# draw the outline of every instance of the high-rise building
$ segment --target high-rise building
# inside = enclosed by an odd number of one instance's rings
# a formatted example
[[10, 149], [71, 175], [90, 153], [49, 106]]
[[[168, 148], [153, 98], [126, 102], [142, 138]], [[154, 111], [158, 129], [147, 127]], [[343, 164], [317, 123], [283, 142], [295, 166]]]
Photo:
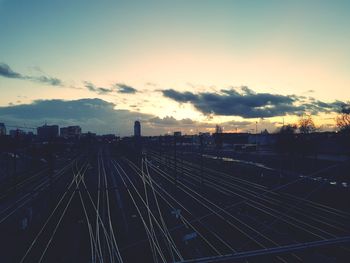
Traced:
[[136, 137], [140, 137], [141, 135], [141, 125], [139, 121], [135, 121], [134, 126], [134, 136]]
[[6, 127], [4, 123], [0, 123], [0, 136], [2, 136], [6, 135]]
[[58, 137], [58, 133], [59, 129], [58, 125], [48, 125], [44, 124], [46, 125], [37, 128], [37, 134], [39, 138], [43, 140], [47, 140], [52, 139]]
[[69, 127], [64, 127], [60, 128], [60, 136], [66, 138], [76, 138], [80, 137], [81, 133], [81, 127], [79, 126], [67, 126]]
[[217, 125], [216, 124], [215, 132], [216, 134], [220, 134], [223, 133], [223, 128], [221, 126]]

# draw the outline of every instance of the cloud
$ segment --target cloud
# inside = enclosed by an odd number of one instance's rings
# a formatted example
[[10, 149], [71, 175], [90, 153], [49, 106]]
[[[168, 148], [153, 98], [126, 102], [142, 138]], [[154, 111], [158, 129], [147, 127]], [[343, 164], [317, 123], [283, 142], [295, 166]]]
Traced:
[[4, 63], [0, 63], [0, 76], [8, 78], [19, 79], [24, 80], [28, 80], [41, 83], [46, 84], [53, 86], [61, 86], [63, 85], [63, 81], [57, 78], [43, 75], [39, 76], [34, 76], [24, 75], [20, 73], [13, 71], [10, 67], [10, 66]]
[[[216, 123], [202, 122], [196, 121], [189, 118], [186, 118], [178, 120], [171, 116], [167, 116], [163, 118], [157, 117], [150, 118], [143, 123], [148, 126], [154, 130], [154, 131], [158, 131], [158, 134], [162, 134], [173, 131], [179, 130], [186, 134], [191, 134], [200, 132], [214, 132]], [[229, 121], [218, 123], [227, 132], [245, 131], [255, 128], [255, 122], [242, 120], [244, 121], [231, 120], [233, 121]], [[260, 128], [264, 127], [273, 132], [276, 128], [275, 124], [268, 121], [260, 121]]]
[[185, 125], [195, 125], [198, 123], [188, 118], [184, 119], [178, 120], [171, 116], [167, 116], [163, 118], [156, 117], [149, 119], [148, 122], [154, 125], [161, 126], [168, 126], [166, 127], [174, 126], [181, 127]]
[[198, 100], [197, 95], [194, 94], [190, 92], [180, 92], [176, 91], [173, 89], [168, 89], [166, 90], [162, 90], [162, 92], [164, 96], [172, 99], [178, 102], [182, 102], [184, 103], [188, 102], [197, 101]]
[[44, 76], [41, 76], [37, 77], [27, 77], [30, 79], [34, 81], [35, 81], [42, 83], [47, 84], [54, 86], [62, 86], [63, 84], [63, 83], [60, 79], [52, 77]]
[[350, 102], [348, 101], [347, 103], [343, 103], [341, 106], [341, 108], [340, 112], [344, 114], [350, 114]]
[[6, 77], [9, 78], [23, 79], [24, 77], [19, 73], [13, 71], [8, 65], [4, 63], [0, 63], [0, 76]]
[[21, 125], [25, 124], [29, 127], [36, 127], [42, 125], [46, 122], [49, 124], [58, 124], [59, 126], [74, 125], [80, 125], [85, 132], [90, 131], [100, 133], [108, 133], [119, 134], [123, 136], [131, 134], [133, 129], [133, 123], [135, 119], [145, 120], [154, 117], [154, 116], [137, 112], [133, 112], [126, 110], [121, 110], [115, 109], [115, 104], [96, 98], [94, 99], [64, 100], [54, 99], [56, 100], [37, 100], [30, 104], [26, 104], [0, 107], [0, 120], [10, 125]]
[[89, 91], [96, 92], [98, 94], [103, 95], [108, 94], [114, 91], [113, 90], [113, 89], [108, 88], [100, 87], [95, 86], [93, 83], [86, 81], [84, 81], [84, 85]]
[[152, 131], [152, 134], [159, 135], [164, 134], [171, 133], [175, 131], [180, 131], [184, 134], [192, 134], [199, 131], [207, 131], [207, 130], [215, 127], [215, 125], [201, 122], [198, 122], [188, 118], [178, 120], [171, 116], [167, 116], [163, 118], [157, 117], [153, 117], [143, 122], [143, 124], [148, 130]]
[[247, 87], [242, 87], [240, 88], [223, 89], [218, 92], [202, 92], [196, 93], [185, 91], [187, 92], [181, 92], [171, 89], [162, 90], [163, 96], [167, 97], [180, 103], [190, 103], [199, 111], [206, 115], [210, 115], [239, 116], [245, 118], [263, 118], [288, 115], [299, 115], [305, 112], [310, 112], [313, 114], [317, 114], [321, 112], [335, 112], [344, 103], [339, 101], [331, 103], [327, 103], [319, 101], [311, 101], [308, 103], [305, 102], [305, 97], [294, 95], [288, 95], [290, 96], [266, 93], [257, 93]]
[[104, 95], [114, 93], [114, 92], [118, 93], [129, 94], [133, 94], [137, 92], [138, 91], [134, 88], [125, 84], [121, 84], [119, 83], [115, 84], [110, 88], [102, 87], [98, 87], [91, 82], [87, 81], [83, 81], [84, 85], [89, 91], [94, 92], [100, 95]]
[[[126, 110], [115, 109], [116, 104], [101, 99], [95, 98], [93, 99], [63, 100], [58, 99], [50, 100], [36, 100], [29, 104], [12, 105], [0, 107], [0, 120], [8, 125], [34, 127], [40, 126], [45, 123], [52, 124], [57, 124], [61, 127], [71, 125], [80, 125], [84, 132], [90, 131], [102, 134], [111, 133], [123, 136], [127, 136], [132, 134], [135, 120], [140, 120], [142, 127], [142, 134], [147, 135], [157, 135], [175, 131], [181, 131], [185, 134], [192, 134], [201, 131], [213, 132], [215, 128], [215, 124], [206, 122], [201, 122], [186, 118], [178, 120], [171, 116], [167, 116], [162, 118], [149, 114]], [[238, 131], [246, 131], [255, 128], [255, 122], [243, 120], [238, 122], [233, 120], [228, 122], [219, 123], [227, 132]], [[273, 130], [275, 124], [264, 121], [267, 123], [259, 122], [259, 128], [269, 127]]]
[[120, 94], [121, 93], [130, 94], [134, 94], [138, 91], [136, 89], [132, 87], [125, 84], [119, 83], [115, 84], [114, 86]]

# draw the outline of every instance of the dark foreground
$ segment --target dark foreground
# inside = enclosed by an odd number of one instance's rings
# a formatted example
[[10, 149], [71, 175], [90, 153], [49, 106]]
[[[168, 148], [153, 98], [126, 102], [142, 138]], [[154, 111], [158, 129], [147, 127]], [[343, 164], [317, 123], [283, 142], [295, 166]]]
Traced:
[[313, 167], [307, 174], [289, 170], [273, 169], [244, 162], [226, 161], [209, 154], [199, 158], [196, 152], [159, 151], [150, 148], [138, 153], [132, 153], [100, 143], [78, 152], [59, 156], [54, 168], [43, 168], [20, 178], [15, 185], [2, 189], [0, 197], [0, 262], [179, 262], [183, 261], [198, 262], [348, 262], [350, 257], [350, 224], [349, 187], [337, 187], [333, 184], [341, 175], [343, 180], [346, 163], [331, 163]]

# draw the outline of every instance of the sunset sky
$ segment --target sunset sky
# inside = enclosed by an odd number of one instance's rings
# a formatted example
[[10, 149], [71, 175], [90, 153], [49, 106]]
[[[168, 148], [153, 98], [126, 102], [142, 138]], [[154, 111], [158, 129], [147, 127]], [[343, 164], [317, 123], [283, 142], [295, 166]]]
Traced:
[[285, 123], [293, 123], [303, 114], [313, 114], [317, 125], [324, 130], [333, 129], [334, 117], [342, 104], [350, 100], [350, 1], [295, 0], [291, 1], [179, 0], [174, 1], [50, 0], [0, 0], [0, 121], [8, 125], [35, 126], [45, 123], [63, 125], [80, 124], [84, 129], [99, 133], [116, 133], [123, 136], [131, 134], [133, 122], [137, 119], [141, 120], [144, 134], [155, 135], [181, 130], [185, 133], [195, 133], [199, 131], [211, 131], [217, 123], [222, 125], [225, 131], [251, 131], [258, 120], [259, 131], [266, 128], [271, 132], [281, 125], [284, 118]]

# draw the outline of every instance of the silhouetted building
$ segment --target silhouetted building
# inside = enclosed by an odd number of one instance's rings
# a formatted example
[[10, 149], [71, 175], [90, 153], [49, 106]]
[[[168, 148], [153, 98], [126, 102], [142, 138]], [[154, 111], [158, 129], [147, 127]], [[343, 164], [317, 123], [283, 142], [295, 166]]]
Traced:
[[141, 135], [141, 125], [139, 121], [135, 121], [134, 126], [134, 136], [136, 137], [140, 137]]
[[251, 134], [245, 133], [222, 133], [221, 135], [223, 143], [224, 144], [232, 145], [239, 144], [248, 144], [249, 142], [249, 135]]
[[23, 137], [26, 133], [25, 131], [18, 129], [14, 129], [16, 130], [11, 130], [10, 129], [9, 134], [12, 138], [16, 138]]
[[223, 132], [223, 128], [221, 126], [217, 125], [216, 124], [215, 133], [213, 135], [215, 143], [217, 148], [222, 148], [223, 144], [223, 138], [222, 136]]
[[6, 135], [6, 127], [4, 123], [0, 123], [0, 136], [2, 136]]
[[183, 136], [182, 135], [181, 131], [175, 131], [174, 134], [174, 136], [179, 137]]
[[216, 134], [220, 134], [223, 133], [223, 128], [221, 126], [217, 125], [216, 124], [215, 132]]
[[96, 137], [96, 133], [93, 133], [89, 131], [90, 132], [84, 133], [82, 133], [81, 136], [85, 138], [86, 137], [95, 138]]
[[117, 140], [115, 139], [117, 138], [116, 135], [112, 134], [105, 134], [100, 136], [102, 140], [106, 142], [111, 143]]
[[80, 126], [67, 126], [69, 127], [64, 127], [60, 128], [60, 136], [66, 138], [79, 138], [81, 134], [81, 130], [82, 131]]
[[261, 134], [249, 134], [248, 139], [248, 144], [256, 144], [260, 146], [275, 145], [277, 140], [277, 136], [275, 134], [271, 134], [264, 132], [259, 133]]
[[[199, 134], [197, 135], [191, 135], [190, 137], [192, 138], [191, 142], [198, 145], [202, 144], [203, 145], [212, 145], [214, 142], [214, 136], [211, 136], [209, 132], [199, 132]], [[189, 136], [184, 136], [188, 138], [183, 141], [188, 141]]]
[[37, 134], [39, 139], [45, 140], [52, 139], [58, 137], [59, 128], [58, 125], [48, 125], [44, 124], [46, 125], [37, 128]]

